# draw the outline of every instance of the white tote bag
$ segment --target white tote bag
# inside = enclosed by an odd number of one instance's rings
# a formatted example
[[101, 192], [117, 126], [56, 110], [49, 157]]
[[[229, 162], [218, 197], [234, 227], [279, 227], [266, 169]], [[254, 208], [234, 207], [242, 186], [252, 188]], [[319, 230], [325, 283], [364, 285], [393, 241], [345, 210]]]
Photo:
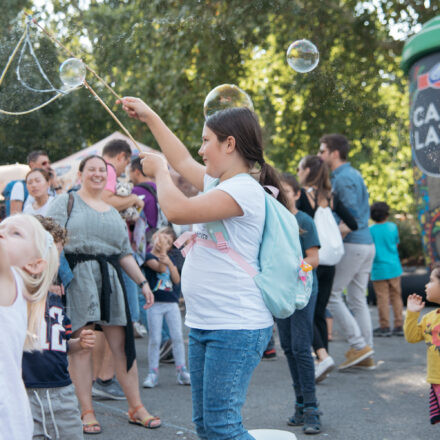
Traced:
[[319, 250], [319, 264], [331, 266], [336, 265], [341, 259], [344, 253], [344, 247], [342, 237], [337, 224], [330, 207], [323, 208], [319, 206], [314, 215], [314, 220], [317, 230], [321, 246]]

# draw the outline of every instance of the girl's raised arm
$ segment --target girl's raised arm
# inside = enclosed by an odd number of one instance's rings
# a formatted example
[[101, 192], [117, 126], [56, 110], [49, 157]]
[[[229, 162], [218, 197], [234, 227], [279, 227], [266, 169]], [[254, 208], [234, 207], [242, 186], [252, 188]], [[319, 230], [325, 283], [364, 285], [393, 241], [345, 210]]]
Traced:
[[230, 195], [223, 191], [215, 189], [206, 193], [188, 199], [174, 184], [171, 178], [166, 162], [163, 157], [155, 153], [141, 153], [143, 170], [146, 175], [154, 176], [156, 181], [158, 200], [163, 212], [169, 221], [176, 224], [189, 224], [210, 222], [243, 215], [243, 211], [236, 201]]
[[194, 160], [186, 147], [151, 108], [140, 99], [132, 97], [125, 97], [117, 101], [122, 104], [122, 107], [130, 117], [134, 118], [146, 123], [151, 131], [171, 166], [181, 175], [202, 192], [205, 172], [205, 167]]

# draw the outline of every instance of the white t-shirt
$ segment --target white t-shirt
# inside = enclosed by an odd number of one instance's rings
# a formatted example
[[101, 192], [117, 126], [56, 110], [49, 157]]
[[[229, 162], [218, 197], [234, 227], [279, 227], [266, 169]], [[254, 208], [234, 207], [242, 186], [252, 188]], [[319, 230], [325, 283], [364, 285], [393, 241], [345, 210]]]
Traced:
[[18, 439], [23, 440], [31, 440], [33, 433], [33, 421], [28, 399], [22, 378], [22, 357], [27, 328], [27, 305], [22, 293], [22, 280], [16, 271], [12, 269], [16, 284], [16, 298], [12, 306], [0, 306], [0, 352], [0, 440]]
[[33, 202], [31, 203], [25, 203], [23, 210], [23, 213], [26, 214], [39, 215], [46, 216], [46, 213], [49, 207], [51, 202], [54, 198], [55, 197], [49, 196], [48, 200], [47, 201], [44, 205], [37, 209], [36, 210], [33, 206]]
[[[24, 201], [24, 204], [22, 210], [24, 213], [25, 208], [29, 208], [29, 205], [32, 205], [35, 200], [31, 195], [28, 195], [28, 196], [25, 201], [24, 200], [24, 183], [21, 181], [17, 181], [13, 186], [11, 191], [10, 200], [22, 201], [23, 202]], [[49, 196], [52, 196], [52, 198], [56, 196], [56, 192], [51, 188], [49, 188], [48, 191]], [[45, 215], [40, 213], [35, 212], [35, 214], [38, 214]]]
[[[229, 257], [217, 250], [195, 245], [186, 258], [182, 273], [182, 289], [186, 306], [186, 325], [192, 328], [211, 330], [218, 329], [246, 329], [253, 330], [273, 326], [273, 319], [263, 300], [261, 292], [250, 276]], [[240, 174], [222, 182], [212, 190], [221, 190], [232, 196], [242, 209], [244, 215], [223, 220], [230, 242], [231, 247], [256, 269], [259, 270], [258, 256], [265, 220], [265, 201], [264, 190], [259, 183], [248, 174]], [[202, 239], [208, 236], [205, 224], [194, 225], [193, 229]], [[215, 179], [205, 174], [205, 188]]]
[[11, 201], [15, 200], [16, 201], [21, 201], [23, 202], [25, 198], [24, 185], [25, 184], [21, 181], [17, 181], [13, 186], [11, 191], [10, 198]]

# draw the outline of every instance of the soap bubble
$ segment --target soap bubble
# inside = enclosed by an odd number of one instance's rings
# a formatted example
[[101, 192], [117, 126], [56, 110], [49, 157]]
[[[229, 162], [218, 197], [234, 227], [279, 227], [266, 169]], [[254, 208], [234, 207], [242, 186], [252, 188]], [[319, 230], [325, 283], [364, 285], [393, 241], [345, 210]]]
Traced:
[[248, 94], [236, 85], [230, 84], [223, 84], [212, 89], [206, 97], [204, 103], [204, 112], [205, 118], [213, 114], [217, 111], [228, 108], [239, 107], [246, 107], [253, 111], [254, 109], [252, 101]]
[[86, 75], [86, 68], [84, 64], [80, 59], [75, 58], [71, 58], [64, 61], [60, 66], [60, 78], [64, 85], [69, 88], [74, 88], [82, 85], [85, 79]]
[[317, 47], [313, 43], [305, 39], [301, 39], [303, 40], [298, 40], [292, 43], [289, 47], [286, 54], [288, 64], [296, 71], [300, 73], [304, 73], [312, 71], [319, 63], [319, 53]]

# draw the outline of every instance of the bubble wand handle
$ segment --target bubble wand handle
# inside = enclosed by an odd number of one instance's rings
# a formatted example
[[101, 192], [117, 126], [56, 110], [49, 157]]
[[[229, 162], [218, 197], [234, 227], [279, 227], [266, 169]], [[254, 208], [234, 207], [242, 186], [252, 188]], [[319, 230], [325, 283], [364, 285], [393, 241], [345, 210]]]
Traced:
[[[56, 44], [62, 48], [69, 55], [74, 58], [79, 58], [65, 46], [50, 32], [45, 28], [39, 24], [35, 18], [24, 10], [24, 14], [39, 28]], [[83, 63], [87, 70], [93, 74], [117, 99], [122, 99], [106, 81], [102, 78], [89, 66], [83, 62]]]
[[85, 86], [99, 102], [111, 116], [124, 132], [130, 139], [134, 144], [138, 150], [138, 151], [142, 151], [142, 150], [129, 132], [122, 123], [116, 116], [112, 111], [98, 95], [88, 83], [84, 80], [83, 84], [85, 85]]
[[18, 43], [14, 49], [13, 53], [11, 54], [5, 67], [1, 75], [0, 80], [0, 85], [1, 85], [6, 74], [19, 49], [27, 35], [27, 29], [26, 29], [23, 34]]

